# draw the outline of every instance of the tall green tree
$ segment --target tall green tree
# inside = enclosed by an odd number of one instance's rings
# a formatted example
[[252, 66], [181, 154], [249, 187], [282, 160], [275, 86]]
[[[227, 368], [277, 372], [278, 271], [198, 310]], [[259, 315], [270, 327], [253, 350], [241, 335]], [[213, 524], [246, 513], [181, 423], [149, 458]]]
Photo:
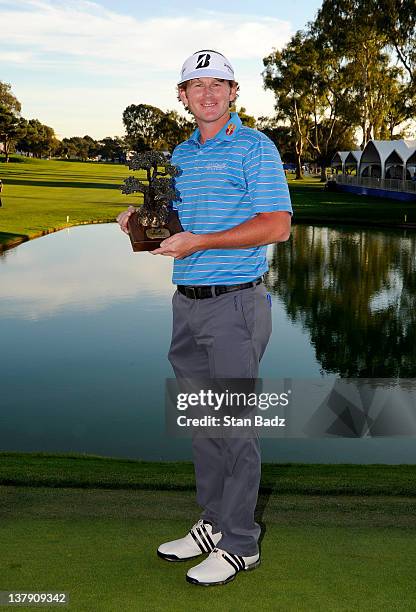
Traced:
[[3, 146], [3, 150], [5, 157], [5, 163], [9, 162], [10, 154], [14, 149], [14, 145], [19, 139], [23, 137], [26, 132], [26, 121], [14, 113], [3, 105], [0, 105], [0, 141]]
[[59, 148], [59, 154], [67, 159], [74, 158], [81, 159], [82, 161], [86, 161], [97, 156], [99, 149], [98, 143], [94, 139], [87, 135], [83, 137], [79, 137], [63, 138]]
[[[256, 122], [256, 129], [262, 132], [272, 140], [278, 149], [282, 160], [285, 163], [295, 164], [296, 160], [295, 149], [295, 141], [291, 126], [286, 125], [282, 125], [279, 121], [276, 116], [271, 117], [261, 116]], [[304, 157], [306, 161], [308, 156], [308, 152], [306, 150]]]
[[293, 133], [296, 165], [296, 179], [303, 178], [302, 165], [303, 154], [307, 143], [307, 136], [311, 127], [311, 102], [310, 73], [309, 68], [312, 50], [304, 32], [298, 31], [281, 51], [276, 50], [262, 60], [265, 67], [263, 74], [265, 88], [273, 90], [276, 100], [276, 116], [278, 120], [289, 124]]
[[416, 85], [416, 7], [415, 0], [373, 0], [375, 7], [375, 23], [379, 33], [385, 36], [389, 45], [395, 50], [398, 59], [404, 69], [414, 93]]
[[392, 65], [391, 57], [388, 51], [389, 39], [387, 32], [380, 28], [380, 12], [384, 0], [324, 0], [311, 29], [324, 58], [326, 54], [335, 54], [340, 60], [343, 71], [350, 85], [350, 95], [353, 101], [352, 107], [358, 112], [362, 138], [362, 148], [372, 138], [383, 138], [388, 132], [387, 116], [391, 108], [400, 106], [397, 96], [398, 91], [402, 92], [403, 72], [396, 66]]
[[113, 162], [117, 161], [120, 162], [124, 162], [125, 160], [127, 149], [127, 145], [124, 140], [120, 137], [117, 136], [113, 138], [111, 137], [106, 137], [98, 142], [99, 148], [99, 154], [102, 159], [109, 160]]
[[157, 132], [159, 135], [159, 146], [167, 149], [171, 151], [181, 142], [187, 139], [191, 134], [195, 128], [195, 124], [179, 114], [175, 111], [168, 111], [162, 115], [157, 127]]
[[156, 107], [145, 104], [136, 105], [132, 104], [125, 109], [122, 117], [127, 135], [127, 139], [131, 147], [137, 151], [143, 149], [156, 149], [160, 143], [160, 123], [164, 116], [163, 111]]
[[348, 73], [342, 63], [342, 57], [332, 49], [322, 49], [314, 33], [298, 31], [281, 51], [275, 51], [263, 60], [265, 65], [264, 78], [266, 88], [272, 89], [276, 98], [277, 118], [289, 123], [295, 141], [296, 173], [297, 178], [302, 178], [302, 158], [307, 147], [322, 170], [322, 179], [325, 180], [325, 171], [335, 151], [339, 149], [342, 142], [353, 142], [352, 132], [358, 119], [351, 90], [351, 84]]
[[52, 128], [43, 124], [38, 119], [30, 119], [26, 125], [26, 134], [16, 143], [17, 149], [30, 155], [31, 154], [35, 157], [49, 156], [53, 155], [59, 144], [59, 143]]
[[21, 104], [18, 100], [13, 94], [11, 90], [11, 85], [7, 83], [0, 81], [0, 105], [2, 105], [9, 110], [15, 114], [19, 114], [21, 111]]

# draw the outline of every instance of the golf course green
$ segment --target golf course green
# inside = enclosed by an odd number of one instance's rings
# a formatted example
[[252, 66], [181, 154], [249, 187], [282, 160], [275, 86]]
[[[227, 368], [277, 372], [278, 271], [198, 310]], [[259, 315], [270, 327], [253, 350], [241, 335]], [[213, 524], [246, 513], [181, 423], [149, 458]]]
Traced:
[[185, 572], [197, 562], [168, 563], [156, 557], [156, 549], [161, 542], [181, 537], [198, 518], [199, 512], [195, 499], [192, 463], [151, 463], [91, 456], [0, 453], [0, 539], [2, 552], [0, 590], [69, 592], [69, 609], [84, 612], [210, 610], [214, 607], [233, 612], [239, 610], [293, 611], [412, 610], [416, 594], [413, 572], [416, 561], [415, 466], [265, 464], [256, 517], [262, 527], [261, 551], [263, 564], [255, 571], [238, 575], [234, 581], [223, 587], [203, 588], [185, 582]]

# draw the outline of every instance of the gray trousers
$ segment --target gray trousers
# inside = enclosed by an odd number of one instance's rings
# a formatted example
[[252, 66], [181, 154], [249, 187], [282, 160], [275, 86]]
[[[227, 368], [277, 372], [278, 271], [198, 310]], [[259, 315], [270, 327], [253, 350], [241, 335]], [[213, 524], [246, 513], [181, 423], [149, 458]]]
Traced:
[[[171, 347], [168, 356], [177, 378], [254, 378], [258, 376], [259, 364], [271, 334], [271, 311], [265, 286], [261, 285], [205, 299], [190, 299], [176, 291], [172, 299], [173, 311], [173, 326]], [[261, 472], [260, 447], [258, 437], [248, 438], [213, 438], [199, 437], [195, 434], [192, 441], [198, 503], [203, 509], [201, 517], [214, 523], [213, 533], [222, 531], [222, 537], [217, 546], [231, 553], [246, 556], [257, 555], [260, 527], [254, 520], [254, 513], [257, 501]]]

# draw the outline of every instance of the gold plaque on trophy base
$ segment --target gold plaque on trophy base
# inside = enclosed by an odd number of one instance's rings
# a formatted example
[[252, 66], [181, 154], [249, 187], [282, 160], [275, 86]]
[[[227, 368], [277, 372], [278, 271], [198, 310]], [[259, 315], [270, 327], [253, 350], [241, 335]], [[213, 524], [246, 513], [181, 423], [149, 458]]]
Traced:
[[147, 251], [151, 251], [158, 248], [163, 240], [178, 232], [182, 232], [183, 229], [180, 223], [177, 211], [170, 211], [167, 223], [160, 227], [144, 227], [139, 221], [137, 211], [130, 216], [128, 223], [128, 227], [132, 248], [134, 252]]

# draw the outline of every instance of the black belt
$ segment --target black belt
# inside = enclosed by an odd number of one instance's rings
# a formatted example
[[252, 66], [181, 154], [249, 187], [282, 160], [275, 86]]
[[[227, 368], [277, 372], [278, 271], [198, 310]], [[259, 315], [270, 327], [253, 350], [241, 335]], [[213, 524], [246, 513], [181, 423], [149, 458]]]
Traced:
[[263, 278], [261, 277], [253, 281], [241, 284], [229, 285], [196, 286], [184, 286], [178, 285], [177, 290], [182, 294], [191, 299], [203, 299], [218, 296], [225, 293], [237, 291], [256, 286], [263, 282]]

